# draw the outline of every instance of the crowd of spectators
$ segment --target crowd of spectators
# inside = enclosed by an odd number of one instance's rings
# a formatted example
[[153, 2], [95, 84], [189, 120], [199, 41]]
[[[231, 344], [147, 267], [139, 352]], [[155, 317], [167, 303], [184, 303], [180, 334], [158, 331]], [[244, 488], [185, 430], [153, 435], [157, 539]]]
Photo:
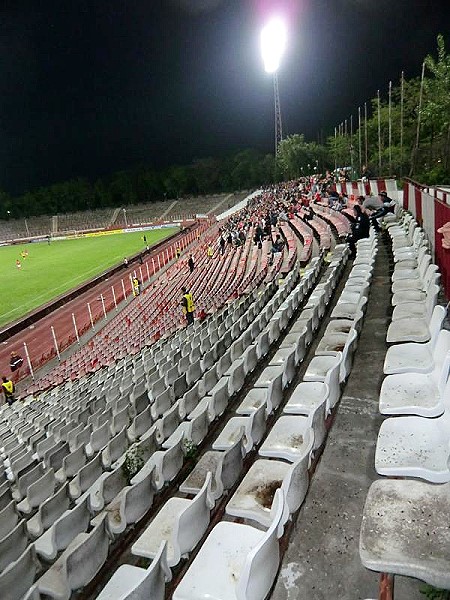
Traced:
[[[326, 173], [297, 179], [272, 185], [264, 189], [261, 194], [249, 200], [246, 207], [229, 217], [220, 229], [219, 245], [222, 255], [228, 246], [238, 246], [244, 244], [253, 227], [253, 241], [261, 250], [264, 239], [271, 239], [271, 253], [282, 251], [283, 247], [281, 236], [281, 229], [276, 229], [278, 225], [298, 215], [307, 221], [314, 218], [313, 205], [319, 203], [339, 212], [349, 208], [349, 199], [347, 195], [337, 192], [334, 184], [347, 176], [347, 171], [339, 170], [335, 172], [326, 171]], [[378, 230], [378, 219], [394, 209], [396, 203], [383, 192], [376, 196], [362, 196], [352, 199], [353, 210], [346, 210], [347, 215], [352, 221], [352, 232], [348, 238], [352, 249], [357, 240], [368, 235], [371, 222]]]

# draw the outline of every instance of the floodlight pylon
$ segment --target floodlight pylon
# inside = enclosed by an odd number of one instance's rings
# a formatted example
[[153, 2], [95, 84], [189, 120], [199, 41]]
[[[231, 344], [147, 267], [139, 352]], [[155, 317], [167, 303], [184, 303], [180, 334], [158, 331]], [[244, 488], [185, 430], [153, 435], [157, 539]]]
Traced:
[[274, 94], [274, 101], [275, 123], [275, 157], [278, 152], [279, 145], [283, 138], [282, 127], [281, 111], [279, 91], [278, 81], [278, 77], [277, 72], [273, 72]]

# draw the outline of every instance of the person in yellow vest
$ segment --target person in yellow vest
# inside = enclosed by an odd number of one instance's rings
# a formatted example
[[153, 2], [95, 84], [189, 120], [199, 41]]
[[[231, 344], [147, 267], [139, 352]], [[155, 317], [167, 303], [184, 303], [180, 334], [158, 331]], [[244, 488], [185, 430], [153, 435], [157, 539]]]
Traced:
[[176, 259], [178, 260], [180, 258], [181, 254], [181, 249], [178, 245], [176, 248]]
[[5, 376], [3, 376], [2, 379], [2, 390], [5, 396], [6, 401], [10, 407], [15, 400], [16, 400], [14, 396], [15, 388], [14, 383]]
[[213, 248], [209, 245], [207, 248], [207, 253], [208, 259], [212, 259], [213, 257], [214, 252]]
[[139, 295], [140, 295], [140, 283], [137, 277], [134, 277], [132, 281], [133, 285], [133, 296], [135, 297]]
[[188, 326], [194, 322], [194, 314], [195, 308], [192, 295], [191, 293], [187, 291], [184, 286], [182, 289], [182, 297], [181, 304], [183, 312], [186, 318], [187, 326]]

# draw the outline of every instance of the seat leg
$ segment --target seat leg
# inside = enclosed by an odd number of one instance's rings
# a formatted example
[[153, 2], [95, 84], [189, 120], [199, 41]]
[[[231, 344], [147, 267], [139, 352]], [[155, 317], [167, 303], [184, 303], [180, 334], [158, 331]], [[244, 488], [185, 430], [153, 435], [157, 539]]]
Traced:
[[380, 577], [379, 588], [379, 600], [394, 600], [394, 575], [387, 573], [381, 573]]

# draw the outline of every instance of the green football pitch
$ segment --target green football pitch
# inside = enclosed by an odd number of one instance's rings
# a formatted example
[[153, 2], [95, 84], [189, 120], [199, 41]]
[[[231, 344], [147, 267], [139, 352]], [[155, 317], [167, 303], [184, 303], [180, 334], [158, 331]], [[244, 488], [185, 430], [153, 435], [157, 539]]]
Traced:
[[[106, 269], [123, 262], [124, 257], [133, 255], [146, 248], [142, 238], [145, 234], [149, 246], [177, 232], [179, 228], [165, 228], [145, 232], [123, 233], [58, 241], [46, 242], [0, 247], [0, 265], [2, 276], [2, 290], [0, 294], [0, 327], [13, 321], [32, 310], [101, 273]], [[28, 251], [28, 257], [22, 260], [20, 253], [24, 250]], [[18, 258], [22, 265], [20, 270], [15, 266]]]

